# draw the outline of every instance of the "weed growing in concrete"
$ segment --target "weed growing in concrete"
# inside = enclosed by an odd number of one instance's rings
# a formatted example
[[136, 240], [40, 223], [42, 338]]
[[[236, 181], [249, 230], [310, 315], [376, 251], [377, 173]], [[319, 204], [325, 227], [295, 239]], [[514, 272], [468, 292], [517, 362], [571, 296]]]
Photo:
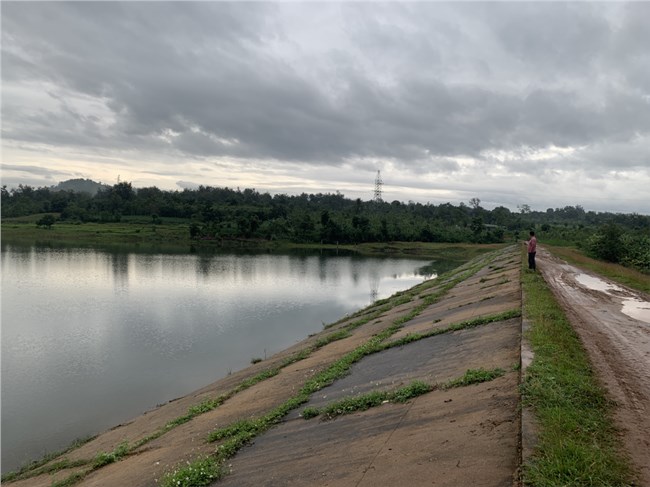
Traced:
[[406, 386], [393, 391], [372, 391], [363, 395], [345, 398], [327, 405], [321, 408], [309, 407], [305, 408], [301, 415], [305, 419], [310, 419], [319, 415], [323, 415], [323, 420], [333, 419], [338, 416], [366, 410], [388, 402], [403, 403], [439, 388], [449, 389], [493, 380], [504, 375], [505, 371], [497, 368], [492, 370], [476, 369], [469, 369], [462, 377], [449, 381], [441, 386], [431, 385], [421, 381], [414, 381]]
[[84, 479], [88, 472], [79, 472], [66, 477], [66, 478], [56, 482], [53, 482], [51, 487], [69, 487], [79, 482]]
[[422, 381], [416, 380], [392, 393], [389, 399], [390, 401], [402, 403], [406, 402], [411, 399], [419, 396], [434, 390], [437, 386], [428, 384]]
[[448, 381], [441, 386], [444, 390], [448, 389], [476, 384], [493, 380], [504, 375], [505, 371], [502, 369], [498, 368], [490, 370], [486, 370], [482, 368], [477, 369], [468, 369], [462, 377]]
[[454, 324], [444, 328], [432, 329], [422, 333], [412, 333], [391, 342], [383, 344], [381, 348], [386, 349], [398, 346], [403, 346], [409, 343], [430, 337], [455, 331], [472, 328], [501, 321], [504, 321], [521, 316], [521, 309], [514, 309], [509, 311], [465, 321]]
[[321, 411], [317, 408], [313, 407], [306, 407], [301, 414], [301, 417], [303, 417], [303, 419], [310, 419], [319, 415]]
[[124, 441], [117, 446], [112, 452], [102, 452], [98, 454], [95, 458], [93, 462], [93, 469], [101, 468], [101, 467], [114, 462], [118, 461], [129, 453], [130, 449], [129, 448], [128, 442]]
[[331, 419], [337, 416], [358, 411], [363, 411], [381, 404], [385, 401], [388, 402], [388, 392], [380, 391], [375, 391], [359, 396], [346, 398], [321, 408], [319, 412], [324, 416], [324, 419]]
[[351, 336], [350, 331], [346, 328], [343, 329], [318, 339], [315, 344], [315, 348], [321, 348], [330, 343], [334, 341], [340, 340]]
[[161, 483], [162, 487], [181, 487], [204, 486], [212, 483], [222, 477], [223, 473], [223, 466], [213, 457], [208, 456], [195, 461], [184, 466], [164, 476]]

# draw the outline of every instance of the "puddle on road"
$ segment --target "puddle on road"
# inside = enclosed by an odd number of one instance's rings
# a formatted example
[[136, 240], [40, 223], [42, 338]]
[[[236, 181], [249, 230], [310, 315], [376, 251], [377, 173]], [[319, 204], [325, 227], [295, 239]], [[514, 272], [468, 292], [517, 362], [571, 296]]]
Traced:
[[624, 291], [623, 289], [615, 285], [606, 282], [598, 278], [585, 274], [578, 274], [575, 278], [580, 284], [590, 289], [604, 292], [608, 294], [611, 291]]
[[[636, 298], [627, 298], [622, 301], [622, 313], [634, 319], [650, 324], [650, 302], [641, 300]], [[621, 287], [614, 285], [596, 277], [585, 274], [578, 274], [575, 278], [580, 284], [590, 289], [603, 292], [611, 295], [611, 291], [626, 292]]]
[[623, 305], [622, 312], [627, 315], [633, 318], [644, 322], [650, 324], [650, 302], [632, 298], [633, 299], [627, 299], [623, 301]]

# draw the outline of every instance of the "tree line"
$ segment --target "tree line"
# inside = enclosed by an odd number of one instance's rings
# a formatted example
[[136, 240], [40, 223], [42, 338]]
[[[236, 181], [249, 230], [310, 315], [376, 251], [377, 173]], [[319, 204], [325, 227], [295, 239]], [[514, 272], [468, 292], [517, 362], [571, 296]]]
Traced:
[[492, 243], [525, 238], [531, 229], [537, 232], [541, 241], [579, 246], [596, 257], [650, 271], [650, 216], [644, 215], [586, 211], [580, 205], [534, 212], [524, 203], [515, 212], [503, 206], [488, 210], [482, 207], [478, 198], [456, 205], [446, 203], [438, 205], [395, 201], [389, 202], [346, 198], [340, 193], [294, 195], [261, 193], [253, 189], [236, 189], [205, 186], [179, 191], [168, 191], [153, 187], [135, 189], [129, 182], [121, 182], [101, 189], [94, 196], [84, 192], [56, 191], [51, 188], [23, 186], [9, 190], [3, 185], [1, 192], [1, 214], [3, 219], [36, 214], [54, 214], [56, 219], [47, 218], [50, 225], [57, 221], [82, 223], [127, 221], [131, 217], [147, 217], [152, 224], [175, 221], [189, 223], [190, 237], [197, 239], [251, 239], [282, 240], [301, 243], [351, 243], [401, 241]]

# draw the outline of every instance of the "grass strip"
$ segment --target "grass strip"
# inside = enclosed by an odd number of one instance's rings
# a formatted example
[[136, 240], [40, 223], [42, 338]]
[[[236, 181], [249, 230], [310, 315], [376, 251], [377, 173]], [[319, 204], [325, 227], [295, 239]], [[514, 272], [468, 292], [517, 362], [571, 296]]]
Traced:
[[209, 456], [198, 459], [190, 465], [175, 470], [163, 478], [161, 486], [166, 487], [197, 486], [206, 486], [219, 479], [224, 475], [223, 464], [216, 457]]
[[608, 402], [604, 391], [597, 381], [586, 353], [566, 316], [543, 279], [538, 273], [522, 272], [522, 284], [526, 298], [524, 305], [525, 314], [532, 324], [528, 335], [534, 354], [533, 363], [528, 367], [522, 386], [522, 396], [524, 404], [533, 408], [540, 426], [539, 439], [533, 456], [523, 468], [523, 479], [526, 484], [537, 486], [622, 486], [631, 484], [631, 469], [620, 453], [621, 445], [612, 421], [613, 405]]
[[52, 487], [69, 487], [79, 482], [84, 479], [91, 470], [88, 471], [75, 473], [69, 476], [64, 479], [52, 483]]
[[309, 419], [319, 415], [323, 415], [323, 420], [329, 420], [341, 415], [348, 414], [358, 411], [362, 411], [390, 402], [404, 403], [413, 398], [429, 392], [436, 387], [420, 381], [413, 381], [408, 385], [393, 391], [372, 391], [366, 394], [354, 397], [348, 397], [338, 401], [329, 404], [321, 408], [308, 407], [303, 410], [302, 415], [303, 419]]
[[82, 446], [97, 437], [95, 436], [76, 440], [63, 450], [45, 455], [42, 459], [27, 464], [20, 468], [19, 470], [2, 475], [0, 483], [8, 482], [30, 478], [43, 474], [49, 474], [69, 468], [74, 468], [88, 464], [91, 460], [83, 460], [71, 461], [67, 459], [63, 459], [52, 464], [46, 465], [51, 461], [73, 450]]
[[511, 319], [521, 316], [521, 310], [517, 308], [508, 311], [464, 321], [456, 323], [444, 328], [435, 328], [422, 333], [410, 333], [399, 339], [383, 344], [383, 349], [406, 345], [406, 344], [426, 338], [446, 333], [468, 329], [501, 321], [505, 321]]
[[113, 451], [109, 452], [101, 452], [97, 454], [93, 462], [92, 466], [93, 470], [118, 461], [127, 455], [131, 450], [129, 447], [128, 442], [124, 441], [117, 446]]
[[482, 368], [477, 369], [468, 369], [462, 377], [448, 381], [441, 386], [442, 389], [446, 390], [459, 387], [463, 387], [475, 384], [491, 381], [504, 375], [505, 371], [500, 368], [486, 370]]
[[493, 380], [504, 375], [505, 371], [499, 368], [490, 370], [480, 369], [468, 369], [463, 376], [449, 381], [441, 385], [433, 385], [417, 380], [401, 388], [391, 391], [374, 391], [358, 396], [345, 398], [327, 405], [321, 408], [309, 407], [305, 408], [301, 414], [304, 419], [309, 419], [321, 415], [323, 420], [329, 420], [338, 416], [366, 410], [387, 403], [404, 403], [411, 399], [432, 391], [438, 388], [447, 389], [466, 386]]
[[62, 470], [84, 466], [89, 464], [93, 460], [82, 459], [73, 461], [66, 458], [48, 465], [21, 472], [22, 471], [12, 472], [3, 477], [1, 481], [2, 483], [31, 478], [44, 474], [52, 474]]

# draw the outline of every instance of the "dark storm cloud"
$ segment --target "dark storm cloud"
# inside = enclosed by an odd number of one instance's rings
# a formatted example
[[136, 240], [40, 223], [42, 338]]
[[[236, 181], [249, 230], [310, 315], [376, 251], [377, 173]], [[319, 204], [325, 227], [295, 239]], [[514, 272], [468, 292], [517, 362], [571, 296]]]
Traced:
[[[509, 153], [513, 170], [524, 172], [565, 168], [592, 170], [648, 168], [650, 156], [642, 143], [650, 134], [650, 35], [644, 20], [650, 17], [649, 3], [438, 3], [391, 3], [105, 2], [2, 2], [3, 139], [10, 143], [91, 147], [98, 151], [147, 151], [186, 158], [234, 157], [342, 166], [355, 160], [359, 168], [379, 167], [381, 159], [417, 174], [458, 172], [462, 165], [453, 158], [469, 157], [488, 167], [496, 162], [494, 153]], [[542, 163], [530, 164], [531, 156], [555, 147], [583, 151], [568, 157], [549, 157]]]

